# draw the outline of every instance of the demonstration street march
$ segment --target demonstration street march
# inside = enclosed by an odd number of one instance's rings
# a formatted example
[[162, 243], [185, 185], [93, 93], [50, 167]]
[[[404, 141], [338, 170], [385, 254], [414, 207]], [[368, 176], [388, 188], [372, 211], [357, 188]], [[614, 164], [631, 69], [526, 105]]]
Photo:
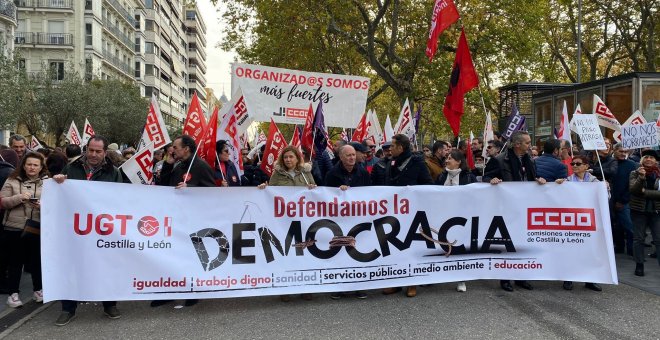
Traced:
[[411, 338], [602, 339], [657, 338], [660, 283], [660, 96], [658, 0], [513, 2], [470, 0], [368, 0], [312, 2], [224, 0], [20, 1], [0, 0], [0, 300], [0, 339], [82, 338], [251, 339], [305, 338], [372, 339]]
[[[614, 262], [609, 219], [603, 214], [607, 209], [607, 193], [604, 185], [556, 184], [541, 187], [532, 183], [501, 185], [475, 184], [465, 187], [422, 186], [402, 188], [376, 187], [343, 191], [331, 188], [302, 189], [289, 187], [249, 188], [232, 188], [222, 191], [210, 188], [194, 188], [182, 191], [171, 188], [68, 181], [60, 185], [50, 181], [45, 184], [44, 208], [44, 301], [65, 299], [88, 300], [136, 300], [206, 298], [345, 291], [481, 279], [571, 280], [614, 284], [618, 282]], [[483, 205], [499, 197], [517, 197], [496, 205]], [[79, 204], [58, 204], [74, 196]], [[343, 244], [344, 238], [353, 236], [353, 241]]]

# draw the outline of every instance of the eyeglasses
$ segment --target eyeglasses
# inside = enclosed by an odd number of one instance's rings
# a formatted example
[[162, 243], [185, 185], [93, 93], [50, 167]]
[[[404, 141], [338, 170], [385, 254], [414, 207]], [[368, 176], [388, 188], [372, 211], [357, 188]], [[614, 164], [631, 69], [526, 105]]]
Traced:
[[573, 166], [580, 166], [584, 164], [585, 163], [579, 162], [571, 162], [570, 165]]
[[376, 148], [376, 145], [370, 145], [367, 147], [374, 149]]

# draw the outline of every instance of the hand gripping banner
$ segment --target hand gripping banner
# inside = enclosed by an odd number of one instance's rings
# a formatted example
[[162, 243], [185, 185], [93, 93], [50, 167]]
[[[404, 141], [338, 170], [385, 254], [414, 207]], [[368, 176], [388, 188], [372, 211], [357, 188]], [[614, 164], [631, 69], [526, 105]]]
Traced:
[[42, 246], [44, 297], [46, 301], [66, 299], [87, 301], [213, 298], [361, 290], [434, 283], [484, 279], [548, 280], [617, 283], [605, 184], [601, 183], [572, 183], [539, 185], [534, 183], [475, 184], [457, 187], [428, 186], [351, 188], [344, 192], [335, 188], [271, 187], [261, 190], [254, 188], [174, 188], [69, 180], [60, 185], [49, 179], [45, 185], [42, 198]]

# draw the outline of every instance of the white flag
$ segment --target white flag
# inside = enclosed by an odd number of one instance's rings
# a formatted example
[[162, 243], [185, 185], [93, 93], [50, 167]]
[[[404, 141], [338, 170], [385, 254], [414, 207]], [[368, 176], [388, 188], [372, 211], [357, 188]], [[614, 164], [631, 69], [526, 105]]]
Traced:
[[229, 104], [230, 108], [233, 108], [234, 115], [236, 116], [236, 127], [239, 134], [246, 132], [251, 123], [254, 121], [254, 115], [250, 115], [247, 106], [243, 92], [240, 87], [239, 87], [233, 95]]
[[42, 144], [40, 143], [36, 137], [36, 136], [33, 135], [30, 143], [27, 147], [29, 150], [34, 151], [38, 150], [43, 148]]
[[[582, 114], [582, 112], [580, 104], [578, 103], [573, 115]], [[572, 121], [570, 123], [570, 127], [571, 131], [577, 134], [578, 132], [576, 127]]]
[[81, 142], [80, 135], [74, 121], [72, 120], [70, 127], [66, 135], [66, 139], [68, 140], [70, 144], [74, 144], [82, 147], [83, 146]]
[[[488, 142], [494, 139], [494, 135], [492, 123], [492, 119], [489, 111], [486, 116], [483, 139], [484, 145], [487, 145]], [[482, 150], [482, 156], [485, 160], [486, 159], [488, 154], [487, 151], [487, 147], [484, 146]]]
[[154, 150], [157, 150], [170, 143], [171, 143], [171, 140], [159, 108], [158, 101], [154, 94], [152, 97], [146, 122], [143, 133], [138, 146], [138, 151], [146, 146], [153, 141], [154, 146]]
[[82, 138], [82, 145], [87, 145], [87, 143], [95, 134], [94, 130], [89, 122], [87, 118], [86, 117], [85, 122]]
[[[217, 131], [216, 140], [226, 140], [228, 141], [227, 145], [229, 150], [230, 160], [235, 166], [240, 176], [244, 174], [241, 149], [236, 122], [236, 115], [233, 105], [227, 114], [225, 114]], [[216, 152], [220, 152], [222, 150], [216, 150]], [[238, 180], [240, 183], [240, 178]]]
[[375, 110], [369, 110], [367, 117], [367, 133], [366, 138], [372, 141], [379, 149], [382, 144], [383, 138], [383, 132], [377, 117]]
[[[647, 120], [644, 117], [639, 110], [637, 110], [626, 120], [622, 126], [637, 125], [647, 124]], [[613, 139], [614, 139], [616, 143], [622, 142], [621, 135], [620, 131], [615, 131], [613, 134]]]
[[400, 115], [396, 124], [394, 128], [394, 134], [403, 134], [407, 136], [412, 140], [414, 138], [415, 132], [414, 122], [411, 111], [410, 104], [407, 98], [401, 110]]
[[137, 152], [130, 159], [123, 163], [120, 167], [126, 176], [128, 177], [132, 184], [141, 184], [148, 185], [152, 184], [153, 178], [153, 165], [154, 143], [150, 142], [146, 147], [142, 148]]
[[384, 129], [383, 140], [382, 144], [391, 140], [394, 135], [394, 131], [392, 126], [391, 121], [389, 114], [388, 113], [386, 120], [384, 124]]
[[599, 125], [616, 131], [621, 131], [621, 125], [613, 114], [610, 110], [601, 99], [601, 98], [594, 94], [593, 97], [593, 112], [597, 117]]

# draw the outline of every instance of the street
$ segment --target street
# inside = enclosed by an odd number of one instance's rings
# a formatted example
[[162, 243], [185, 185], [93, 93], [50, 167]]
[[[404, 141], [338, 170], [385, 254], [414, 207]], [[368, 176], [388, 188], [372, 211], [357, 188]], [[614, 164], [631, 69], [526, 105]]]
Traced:
[[359, 300], [352, 297], [334, 301], [326, 294], [315, 295], [313, 302], [294, 297], [290, 303], [282, 303], [277, 296], [231, 299], [205, 300], [193, 307], [174, 309], [174, 302], [158, 308], [150, 308], [148, 302], [120, 302], [118, 306], [123, 315], [120, 320], [109, 320], [103, 314], [100, 304], [84, 304], [79, 307], [76, 318], [66, 327], [57, 327], [53, 324], [60, 311], [60, 303], [52, 303], [41, 311], [17, 323], [0, 335], [8, 339], [32, 339], [115, 338], [135, 339], [174, 338], [206, 339], [223, 337], [237, 339], [277, 338], [372, 339], [427, 338], [568, 339], [658, 339], [660, 328], [657, 314], [660, 309], [660, 269], [654, 259], [647, 259], [647, 274], [644, 278], [632, 277], [633, 262], [626, 255], [617, 255], [618, 268], [621, 281], [631, 282], [650, 291], [645, 291], [624, 283], [617, 286], [605, 285], [600, 293], [585, 289], [582, 284], [576, 283], [572, 291], [563, 290], [560, 282], [534, 281], [534, 291], [517, 289], [512, 293], [503, 292], [495, 280], [467, 282], [467, 293], [456, 293], [454, 282], [419, 288], [417, 298], [407, 298], [402, 294], [384, 296], [378, 291], [370, 291], [368, 299]]

